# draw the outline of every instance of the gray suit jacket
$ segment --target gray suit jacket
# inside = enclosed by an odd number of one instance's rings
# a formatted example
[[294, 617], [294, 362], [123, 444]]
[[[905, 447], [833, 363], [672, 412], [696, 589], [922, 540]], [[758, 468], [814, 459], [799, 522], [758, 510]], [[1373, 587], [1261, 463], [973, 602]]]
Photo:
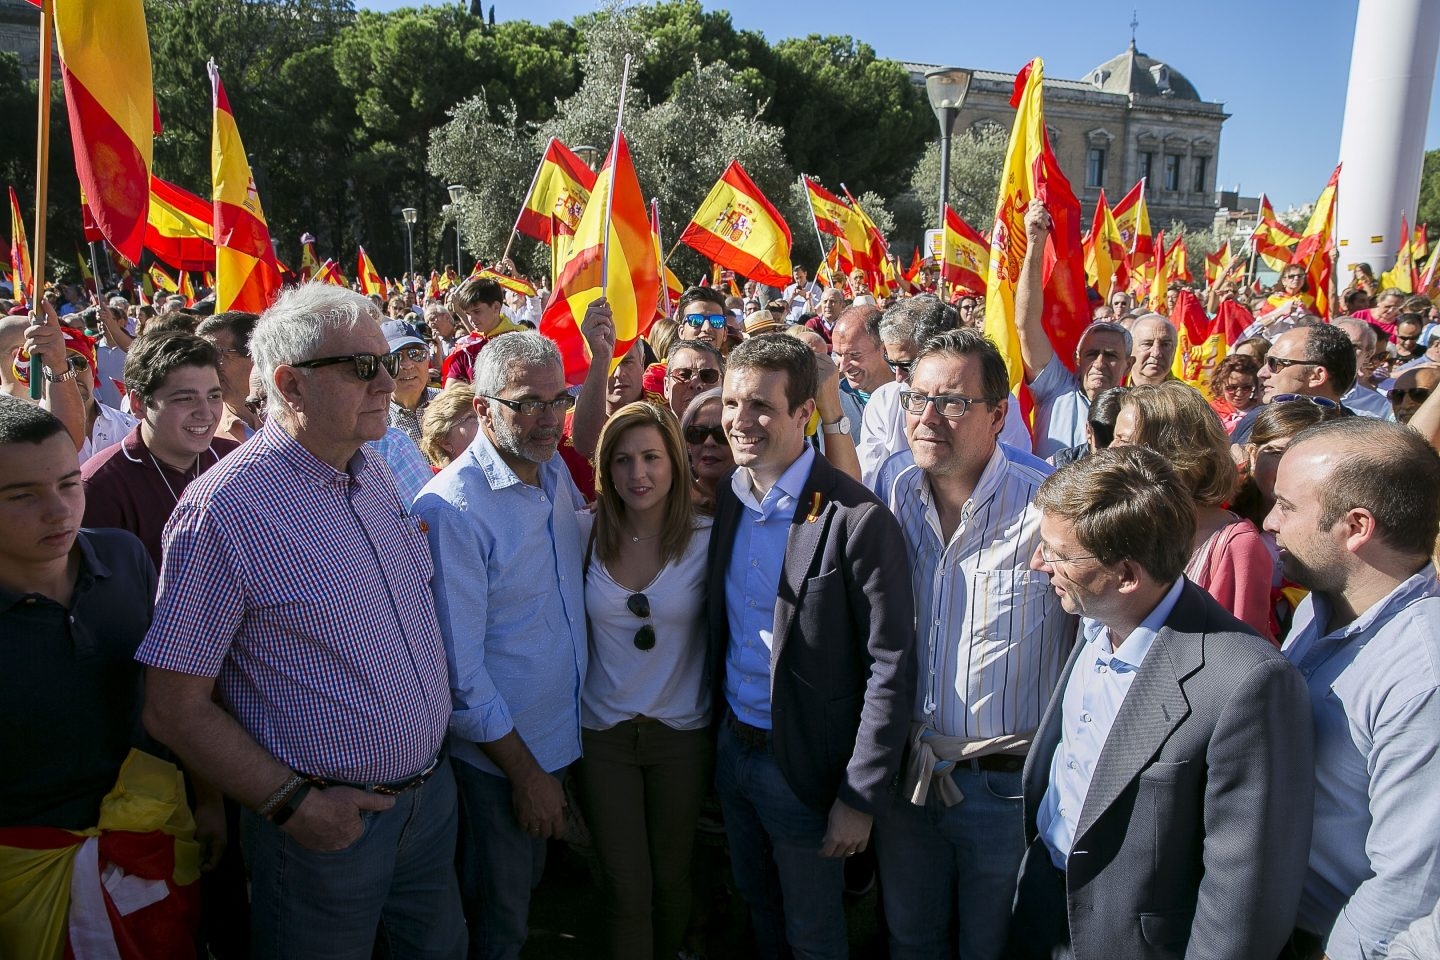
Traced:
[[[1297, 670], [1202, 590], [1187, 581], [1170, 617], [1159, 632], [1128, 693], [1097, 762], [1081, 814], [1063, 882], [1069, 940], [1076, 960], [1117, 960], [1161, 958], [1268, 960], [1278, 955], [1293, 927], [1307, 864], [1313, 801], [1313, 733], [1306, 686]], [[1048, 785], [1052, 758], [1060, 742], [1064, 691], [1085, 645], [1077, 645], [1047, 710], [1024, 771], [1025, 826], [1030, 844], [1022, 868], [1011, 938], [1014, 957], [1050, 957], [1054, 944], [1043, 942], [1043, 931], [1057, 928], [1058, 901], [1044, 904], [1035, 892], [1060, 883], [1036, 826], [1037, 811]]]

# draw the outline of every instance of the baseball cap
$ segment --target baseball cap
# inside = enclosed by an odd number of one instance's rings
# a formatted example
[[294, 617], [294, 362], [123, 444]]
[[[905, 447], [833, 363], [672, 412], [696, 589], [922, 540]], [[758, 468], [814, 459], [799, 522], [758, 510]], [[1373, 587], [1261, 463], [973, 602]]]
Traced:
[[413, 344], [427, 346], [426, 341], [420, 337], [416, 328], [402, 320], [390, 320], [383, 322], [380, 326], [381, 332], [386, 338], [389, 350], [393, 352], [405, 346]]

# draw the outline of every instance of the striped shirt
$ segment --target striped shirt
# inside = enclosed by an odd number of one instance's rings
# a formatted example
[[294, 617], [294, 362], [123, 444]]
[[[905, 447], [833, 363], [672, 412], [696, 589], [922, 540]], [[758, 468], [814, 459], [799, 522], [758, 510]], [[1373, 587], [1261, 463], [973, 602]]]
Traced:
[[912, 575], [917, 620], [916, 647], [920, 665], [914, 719], [949, 737], [985, 738], [1034, 732], [1056, 686], [1076, 631], [1076, 620], [1062, 610], [1046, 575], [1029, 570], [1029, 562], [1038, 545], [1040, 512], [1031, 503], [1046, 474], [1029, 459], [1009, 458], [1005, 446], [997, 444], [948, 543], [942, 540], [939, 520], [925, 472], [915, 465], [898, 474], [888, 498], [913, 558]]
[[403, 510], [389, 471], [374, 456], [358, 451], [344, 473], [317, 459], [272, 419], [256, 435], [186, 488], [165, 530], [163, 566], [153, 622], [136, 658], [153, 667], [216, 679], [223, 704], [262, 747], [299, 772], [353, 782], [395, 781], [417, 773], [433, 758], [441, 745], [451, 709], [443, 647], [429, 587], [433, 566], [422, 535]]

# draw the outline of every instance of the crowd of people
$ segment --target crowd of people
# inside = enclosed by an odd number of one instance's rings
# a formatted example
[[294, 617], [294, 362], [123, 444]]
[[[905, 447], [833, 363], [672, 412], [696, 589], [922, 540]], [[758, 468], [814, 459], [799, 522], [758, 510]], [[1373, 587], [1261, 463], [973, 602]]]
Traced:
[[[1358, 960], [1440, 957], [1440, 827], [1429, 813], [1440, 779], [1440, 588], [1433, 559], [1440, 530], [1440, 330], [1435, 307], [1355, 276], [1344, 317], [1325, 323], [1290, 268], [1266, 298], [1233, 286], [1170, 291], [1169, 312], [1237, 301], [1252, 319], [1199, 389], [1175, 378], [1176, 323], [1121, 293], [1097, 302], [1073, 357], [1059, 355], [1041, 317], [1047, 211], [1033, 202], [1015, 302], [1021, 384], [984, 330], [984, 297], [935, 294], [922, 273], [909, 293], [875, 297], [862, 276], [820, 283], [798, 268], [788, 289], [694, 287], [625, 350], [603, 297], [583, 317], [589, 374], [569, 385], [557, 345], [534, 330], [541, 304], [476, 275], [426, 303], [312, 283], [286, 289], [262, 315], [92, 299], [58, 288], [0, 320], [0, 759], [0, 956], [58, 956], [98, 937], [118, 956], [519, 958], [529, 935], [529, 903], [557, 843], [594, 856], [605, 921], [586, 949], [619, 960], [705, 956], [705, 895], [722, 873], [748, 908], [748, 934], [759, 959], [848, 957], [847, 894], [875, 877], [874, 907], [892, 960], [1211, 957]], [[720, 822], [726, 856], [702, 857], [695, 837]], [[30, 400], [30, 357], [45, 381]]]

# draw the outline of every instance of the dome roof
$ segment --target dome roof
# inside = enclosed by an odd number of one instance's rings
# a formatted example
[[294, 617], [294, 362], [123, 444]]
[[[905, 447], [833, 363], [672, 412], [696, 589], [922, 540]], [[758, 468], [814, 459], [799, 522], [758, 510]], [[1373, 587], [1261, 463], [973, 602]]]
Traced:
[[1132, 40], [1128, 50], [1093, 69], [1083, 79], [1097, 89], [1108, 92], [1151, 98], [1163, 98], [1191, 101], [1201, 101], [1198, 92], [1186, 77], [1164, 62], [1138, 52]]

